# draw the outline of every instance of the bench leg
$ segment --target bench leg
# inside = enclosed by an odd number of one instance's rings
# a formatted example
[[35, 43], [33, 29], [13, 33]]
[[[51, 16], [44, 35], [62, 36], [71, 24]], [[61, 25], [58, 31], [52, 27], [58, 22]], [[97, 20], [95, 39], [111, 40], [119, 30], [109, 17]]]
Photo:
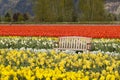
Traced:
[[84, 52], [82, 51], [76, 51], [74, 52], [78, 54], [79, 52], [82, 53]]

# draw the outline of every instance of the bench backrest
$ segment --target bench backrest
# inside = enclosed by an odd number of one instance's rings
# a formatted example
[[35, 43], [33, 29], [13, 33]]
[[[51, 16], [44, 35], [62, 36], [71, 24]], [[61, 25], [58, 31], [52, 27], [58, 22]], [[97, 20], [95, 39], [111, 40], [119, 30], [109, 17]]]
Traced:
[[78, 50], [88, 50], [89, 49], [92, 38], [82, 37], [59, 37], [59, 48], [61, 49], [65, 49]]

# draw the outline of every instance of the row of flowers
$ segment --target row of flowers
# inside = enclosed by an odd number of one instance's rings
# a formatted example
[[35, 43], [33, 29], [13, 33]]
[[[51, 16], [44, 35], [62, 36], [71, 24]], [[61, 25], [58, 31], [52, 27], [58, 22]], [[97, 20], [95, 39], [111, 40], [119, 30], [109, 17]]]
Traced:
[[33, 48], [38, 49], [50, 49], [54, 47], [55, 46], [54, 43], [56, 41], [58, 41], [58, 39], [53, 37], [21, 37], [13, 36], [15, 37], [8, 36], [10, 37], [0, 37], [0, 48], [12, 48], [13, 49], [18, 48], [19, 49], [23, 47], [26, 48], [30, 48], [35, 49]]
[[104, 54], [100, 53], [100, 52], [96, 54], [90, 53], [70, 54], [66, 54], [65, 52], [56, 52], [55, 50], [51, 50], [48, 52], [36, 52], [28, 50], [15, 50], [1, 49], [0, 52], [0, 80], [52, 80], [75, 80], [119, 80], [120, 78], [120, 55], [115, 56], [115, 55]]
[[[16, 49], [25, 48], [40, 49], [53, 49], [53, 48], [58, 46], [58, 45], [54, 43], [57, 42], [58, 42], [58, 38], [52, 37], [0, 37], [0, 46], [1, 50], [3, 48], [10, 48], [14, 49], [18, 48]], [[120, 39], [93, 39], [92, 41], [92, 45], [91, 49], [92, 51], [96, 51], [100, 50], [105, 52], [109, 51], [110, 52], [115, 52], [120, 53]]]
[[95, 38], [120, 38], [120, 26], [118, 25], [76, 25], [72, 24], [74, 25], [70, 24], [62, 25], [63, 24], [59, 25], [61, 24], [57, 25], [59, 24], [53, 25], [30, 25], [32, 24], [28, 25], [29, 24], [25, 25], [16, 25], [12, 24], [14, 25], [1, 25], [0, 28], [0, 35], [3, 36], [52, 36], [56, 37], [65, 36], [83, 36]]
[[96, 51], [100, 50], [105, 52], [109, 51], [110, 52], [115, 52], [120, 53], [120, 39], [93, 39], [92, 44], [92, 49], [91, 47], [92, 51]]

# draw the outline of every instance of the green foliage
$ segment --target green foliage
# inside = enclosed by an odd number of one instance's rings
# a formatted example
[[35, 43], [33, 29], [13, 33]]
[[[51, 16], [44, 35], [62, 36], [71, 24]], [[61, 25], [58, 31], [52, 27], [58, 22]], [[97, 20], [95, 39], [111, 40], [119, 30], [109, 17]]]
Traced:
[[120, 21], [120, 14], [117, 15], [117, 20]]
[[109, 16], [109, 18], [106, 17], [108, 16], [104, 9], [104, 5], [105, 1], [103, 0], [80, 0], [78, 6], [75, 6], [74, 2], [73, 4], [73, 0], [68, 0], [70, 1], [66, 0], [36, 0], [38, 1], [34, 1], [34, 7], [35, 17], [36, 15], [35, 19], [38, 21], [45, 22], [71, 22], [86, 21], [103, 21], [112, 20], [112, 16]]
[[6, 12], [8, 13], [5, 14], [4, 21], [9, 22], [11, 21], [11, 17], [10, 13]]
[[27, 13], [25, 13], [23, 14], [24, 20], [25, 21], [29, 20], [29, 14]]
[[46, 22], [64, 22], [62, 21], [67, 22], [65, 21], [69, 22], [67, 21], [72, 21], [72, 13], [73, 9], [71, 5], [72, 5], [72, 0], [67, 1], [69, 0], [39, 0], [34, 3], [35, 4], [34, 9], [36, 15], [35, 15], [37, 20], [39, 21]]
[[16, 13], [14, 13], [12, 18], [13, 20], [13, 22], [21, 22], [29, 20], [29, 15], [26, 13], [23, 14], [18, 12]]
[[2, 16], [0, 16], [0, 23], [2, 20]]
[[87, 21], [106, 21], [106, 14], [104, 8], [104, 0], [81, 0], [80, 3], [80, 9], [82, 13], [82, 19], [80, 20]]
[[18, 21], [24, 21], [24, 18], [22, 14], [19, 14], [18, 17]]

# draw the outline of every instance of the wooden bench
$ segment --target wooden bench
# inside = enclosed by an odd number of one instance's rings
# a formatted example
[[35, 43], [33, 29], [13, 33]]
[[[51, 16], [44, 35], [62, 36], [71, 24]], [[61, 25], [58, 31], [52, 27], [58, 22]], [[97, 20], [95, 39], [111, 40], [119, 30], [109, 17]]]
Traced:
[[69, 37], [59, 37], [58, 48], [54, 48], [56, 49], [63, 50], [70, 50], [79, 51], [83, 51], [90, 50], [91, 46], [91, 44], [92, 38], [84, 37], [79, 37], [71, 36]]

